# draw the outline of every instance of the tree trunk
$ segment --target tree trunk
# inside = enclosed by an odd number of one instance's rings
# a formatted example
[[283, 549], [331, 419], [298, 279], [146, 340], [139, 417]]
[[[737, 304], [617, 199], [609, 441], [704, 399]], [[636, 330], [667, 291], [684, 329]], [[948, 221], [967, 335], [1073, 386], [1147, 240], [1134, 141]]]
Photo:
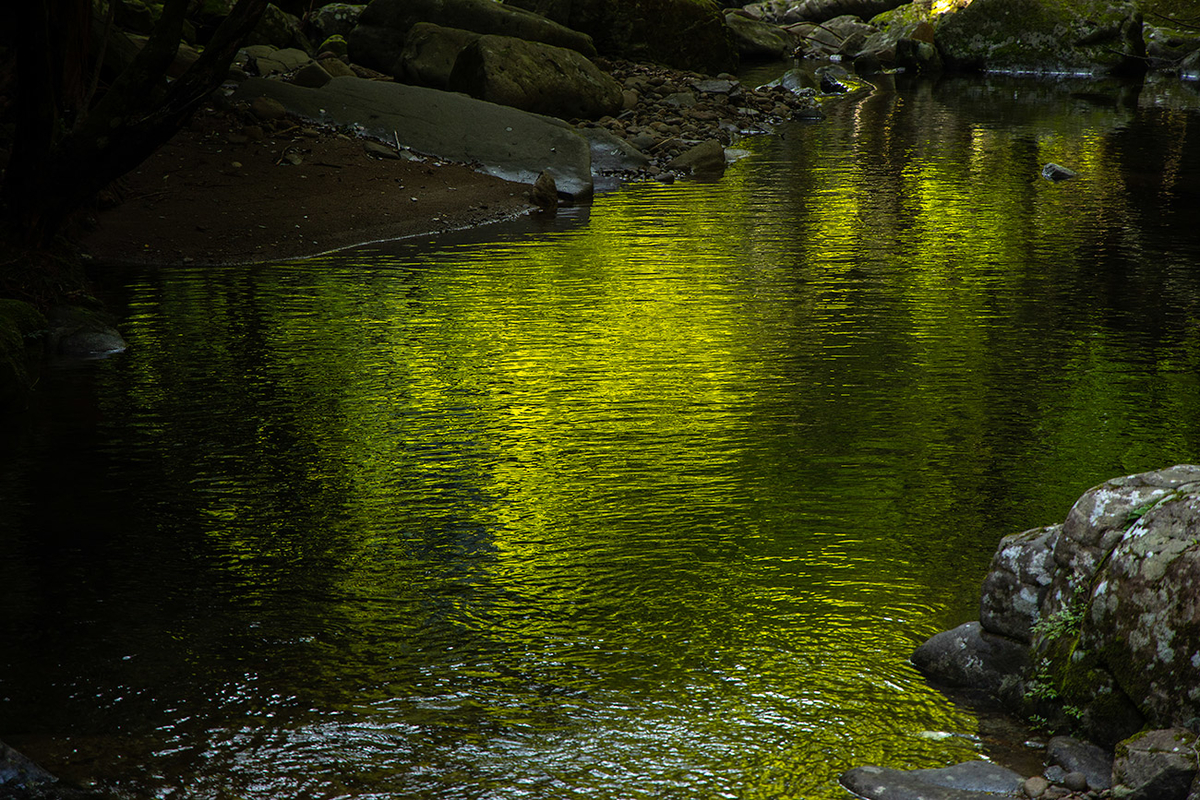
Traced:
[[24, 36], [18, 46], [17, 129], [9, 165], [0, 191], [5, 213], [27, 245], [48, 246], [69, 214], [105, 186], [136, 167], [175, 134], [227, 75], [228, 67], [242, 40], [254, 29], [269, 0], [239, 0], [198, 59], [179, 79], [166, 86], [164, 76], [178, 49], [187, 0], [167, 0], [158, 24], [145, 47], [91, 110], [82, 110], [72, 130], [54, 138], [64, 128], [63, 75], [72, 73], [70, 68], [56, 72], [51, 63], [54, 52], [74, 52], [67, 45], [72, 36], [88, 37], [87, 24], [77, 31], [61, 24], [65, 12], [76, 11], [81, 3], [90, 10], [90, 0], [25, 0], [20, 13]]

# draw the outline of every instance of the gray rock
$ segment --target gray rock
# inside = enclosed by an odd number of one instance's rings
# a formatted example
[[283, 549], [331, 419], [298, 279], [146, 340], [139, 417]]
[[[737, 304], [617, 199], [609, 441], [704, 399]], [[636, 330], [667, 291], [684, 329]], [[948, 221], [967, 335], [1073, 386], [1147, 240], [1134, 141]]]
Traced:
[[20, 752], [0, 740], [0, 796], [23, 789], [29, 789], [58, 782], [56, 778]]
[[726, 14], [726, 23], [732, 33], [740, 57], [743, 61], [780, 59], [791, 55], [797, 44], [797, 38], [788, 31], [776, 25], [757, 20], [736, 12]]
[[52, 308], [47, 315], [50, 331], [51, 350], [65, 356], [86, 359], [101, 358], [123, 352], [127, 349], [127, 344], [113, 326], [108, 315], [82, 307], [65, 305]]
[[1025, 795], [1030, 798], [1036, 799], [1042, 797], [1050, 786], [1050, 782], [1045, 777], [1039, 776], [1030, 776], [1023, 784], [1022, 789]]
[[1055, 736], [1048, 741], [1046, 758], [1050, 762], [1061, 766], [1069, 771], [1081, 773], [1086, 779], [1089, 787], [1095, 789], [1105, 789], [1111, 786], [1113, 759], [1111, 753], [1094, 744], [1067, 736]]
[[1070, 169], [1054, 163], [1047, 163], [1041, 170], [1042, 177], [1052, 181], [1062, 181], [1077, 177], [1078, 173]]
[[350, 55], [354, 62], [381, 72], [389, 73], [401, 56], [407, 36], [412, 27], [421, 21], [482, 34], [507, 36], [575, 50], [586, 56], [595, 56], [596, 50], [589, 36], [512, 5], [498, 3], [493, 0], [374, 0], [363, 13], [349, 37]]
[[[1103, 563], [1083, 623], [1078, 646], [1098, 654], [1129, 698], [1135, 698], [1139, 709], [1155, 725], [1180, 725], [1200, 714], [1200, 598], [1200, 482], [1179, 486], [1133, 520]], [[1200, 481], [1200, 468], [1188, 476]]]
[[1086, 792], [1089, 788], [1089, 784], [1087, 778], [1082, 772], [1075, 771], [1065, 774], [1063, 781], [1063, 786], [1068, 789], [1074, 792]]
[[622, 87], [577, 51], [509, 37], [487, 35], [480, 38], [466, 47], [458, 56], [450, 77], [449, 88], [480, 99], [536, 113], [560, 117], [593, 119], [620, 112], [623, 102]]
[[1184, 728], [1149, 730], [1118, 744], [1113, 765], [1113, 794], [1127, 800], [1185, 800], [1198, 771], [1197, 736]]
[[868, 800], [997, 800], [998, 796], [1016, 797], [1025, 780], [1022, 775], [990, 762], [967, 762], [946, 768], [905, 771], [871, 766], [859, 767], [844, 773], [839, 780], [842, 786], [851, 792]]
[[741, 93], [741, 86], [739, 82], [735, 80], [723, 79], [705, 79], [692, 82], [692, 86], [697, 92], [713, 94], [733, 95]]
[[447, 89], [455, 62], [462, 51], [480, 38], [482, 34], [455, 28], [449, 28], [429, 23], [418, 23], [409, 30], [399, 60], [391, 69], [391, 74], [405, 82], [437, 89]]
[[984, 581], [981, 596], [980, 623], [985, 630], [1027, 643], [1032, 641], [1032, 627], [1039, 620], [1040, 608], [1055, 574], [1053, 549], [1061, 530], [1062, 525], [1054, 525], [1004, 537], [993, 557], [989, 571]]
[[478, 163], [484, 172], [531, 185], [543, 170], [552, 170], [556, 177], [559, 192], [578, 200], [592, 196], [590, 149], [586, 140], [569, 126], [557, 120], [470, 98], [459, 94], [394, 83], [339, 76], [320, 89], [311, 89], [259, 78], [247, 80], [233, 93], [232, 100], [266, 96], [275, 99], [300, 118], [343, 126], [359, 125], [364, 133], [383, 140], [397, 140], [414, 151], [458, 162]]
[[868, 39], [879, 31], [876, 27], [863, 21], [856, 16], [841, 16], [817, 24], [795, 26], [800, 42], [800, 47], [806, 54], [816, 57], [825, 57], [833, 55], [852, 57], [860, 52]]
[[948, 685], [981, 690], [996, 696], [1005, 696], [1015, 684], [1016, 678], [1024, 673], [1029, 663], [1029, 648], [1021, 642], [984, 631], [978, 622], [968, 622], [950, 631], [937, 634], [918, 647], [912, 656], [912, 663], [923, 673], [937, 681]]

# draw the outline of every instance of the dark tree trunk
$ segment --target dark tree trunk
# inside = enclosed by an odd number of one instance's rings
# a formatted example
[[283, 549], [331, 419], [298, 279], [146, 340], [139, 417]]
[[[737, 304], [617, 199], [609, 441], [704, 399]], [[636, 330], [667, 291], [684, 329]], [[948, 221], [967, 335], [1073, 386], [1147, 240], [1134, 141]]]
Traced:
[[[179, 79], [167, 85], [164, 76], [178, 49], [188, 0], [168, 0], [148, 43], [92, 109], [78, 109], [79, 119], [67, 120], [73, 109], [65, 91], [84, 85], [86, 54], [80, 42], [88, 41], [91, 0], [26, 0], [21, 6], [19, 23], [23, 34], [17, 48], [18, 79], [17, 110], [18, 124], [9, 165], [0, 192], [4, 213], [27, 245], [48, 246], [68, 214], [112, 181], [133, 169], [181, 129], [196, 109], [221, 83], [241, 42], [257, 23], [269, 0], [239, 0], [198, 59]], [[66, 67], [53, 64], [55, 54], [67, 55]], [[64, 23], [80, 19], [79, 8], [87, 9], [82, 25]]]

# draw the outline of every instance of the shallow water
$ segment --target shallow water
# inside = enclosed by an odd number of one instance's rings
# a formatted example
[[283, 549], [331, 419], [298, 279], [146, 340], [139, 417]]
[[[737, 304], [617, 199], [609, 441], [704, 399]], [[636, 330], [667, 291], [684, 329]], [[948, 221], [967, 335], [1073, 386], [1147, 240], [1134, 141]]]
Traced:
[[[835, 776], [850, 766], [934, 767], [995, 752], [980, 717], [928, 687], [905, 659], [925, 636], [975, 616], [980, 581], [1000, 536], [1061, 518], [1081, 491], [1110, 476], [1200, 459], [1200, 118], [1149, 98], [1006, 81], [924, 84], [830, 107], [829, 120], [742, 143], [749, 153], [717, 183], [635, 184], [565, 217], [256, 268], [125, 270], [103, 280], [131, 349], [115, 359], [60, 365], [44, 377], [31, 412], [0, 427], [0, 600], [0, 736], [58, 772], [139, 798], [844, 798]], [[1049, 160], [1077, 169], [1080, 178], [1055, 184], [1038, 176]]]

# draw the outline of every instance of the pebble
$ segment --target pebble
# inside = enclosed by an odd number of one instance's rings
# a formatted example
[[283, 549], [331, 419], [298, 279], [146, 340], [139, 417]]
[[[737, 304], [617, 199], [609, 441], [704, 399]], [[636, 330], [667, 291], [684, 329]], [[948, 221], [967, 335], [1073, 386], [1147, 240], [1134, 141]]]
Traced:
[[1067, 788], [1074, 792], [1086, 792], [1088, 789], [1088, 783], [1085, 775], [1081, 772], [1069, 772], [1063, 779], [1063, 785]]
[[1050, 785], [1049, 781], [1040, 776], [1033, 776], [1025, 780], [1023, 787], [1023, 791], [1028, 798], [1034, 799], [1043, 797]]

